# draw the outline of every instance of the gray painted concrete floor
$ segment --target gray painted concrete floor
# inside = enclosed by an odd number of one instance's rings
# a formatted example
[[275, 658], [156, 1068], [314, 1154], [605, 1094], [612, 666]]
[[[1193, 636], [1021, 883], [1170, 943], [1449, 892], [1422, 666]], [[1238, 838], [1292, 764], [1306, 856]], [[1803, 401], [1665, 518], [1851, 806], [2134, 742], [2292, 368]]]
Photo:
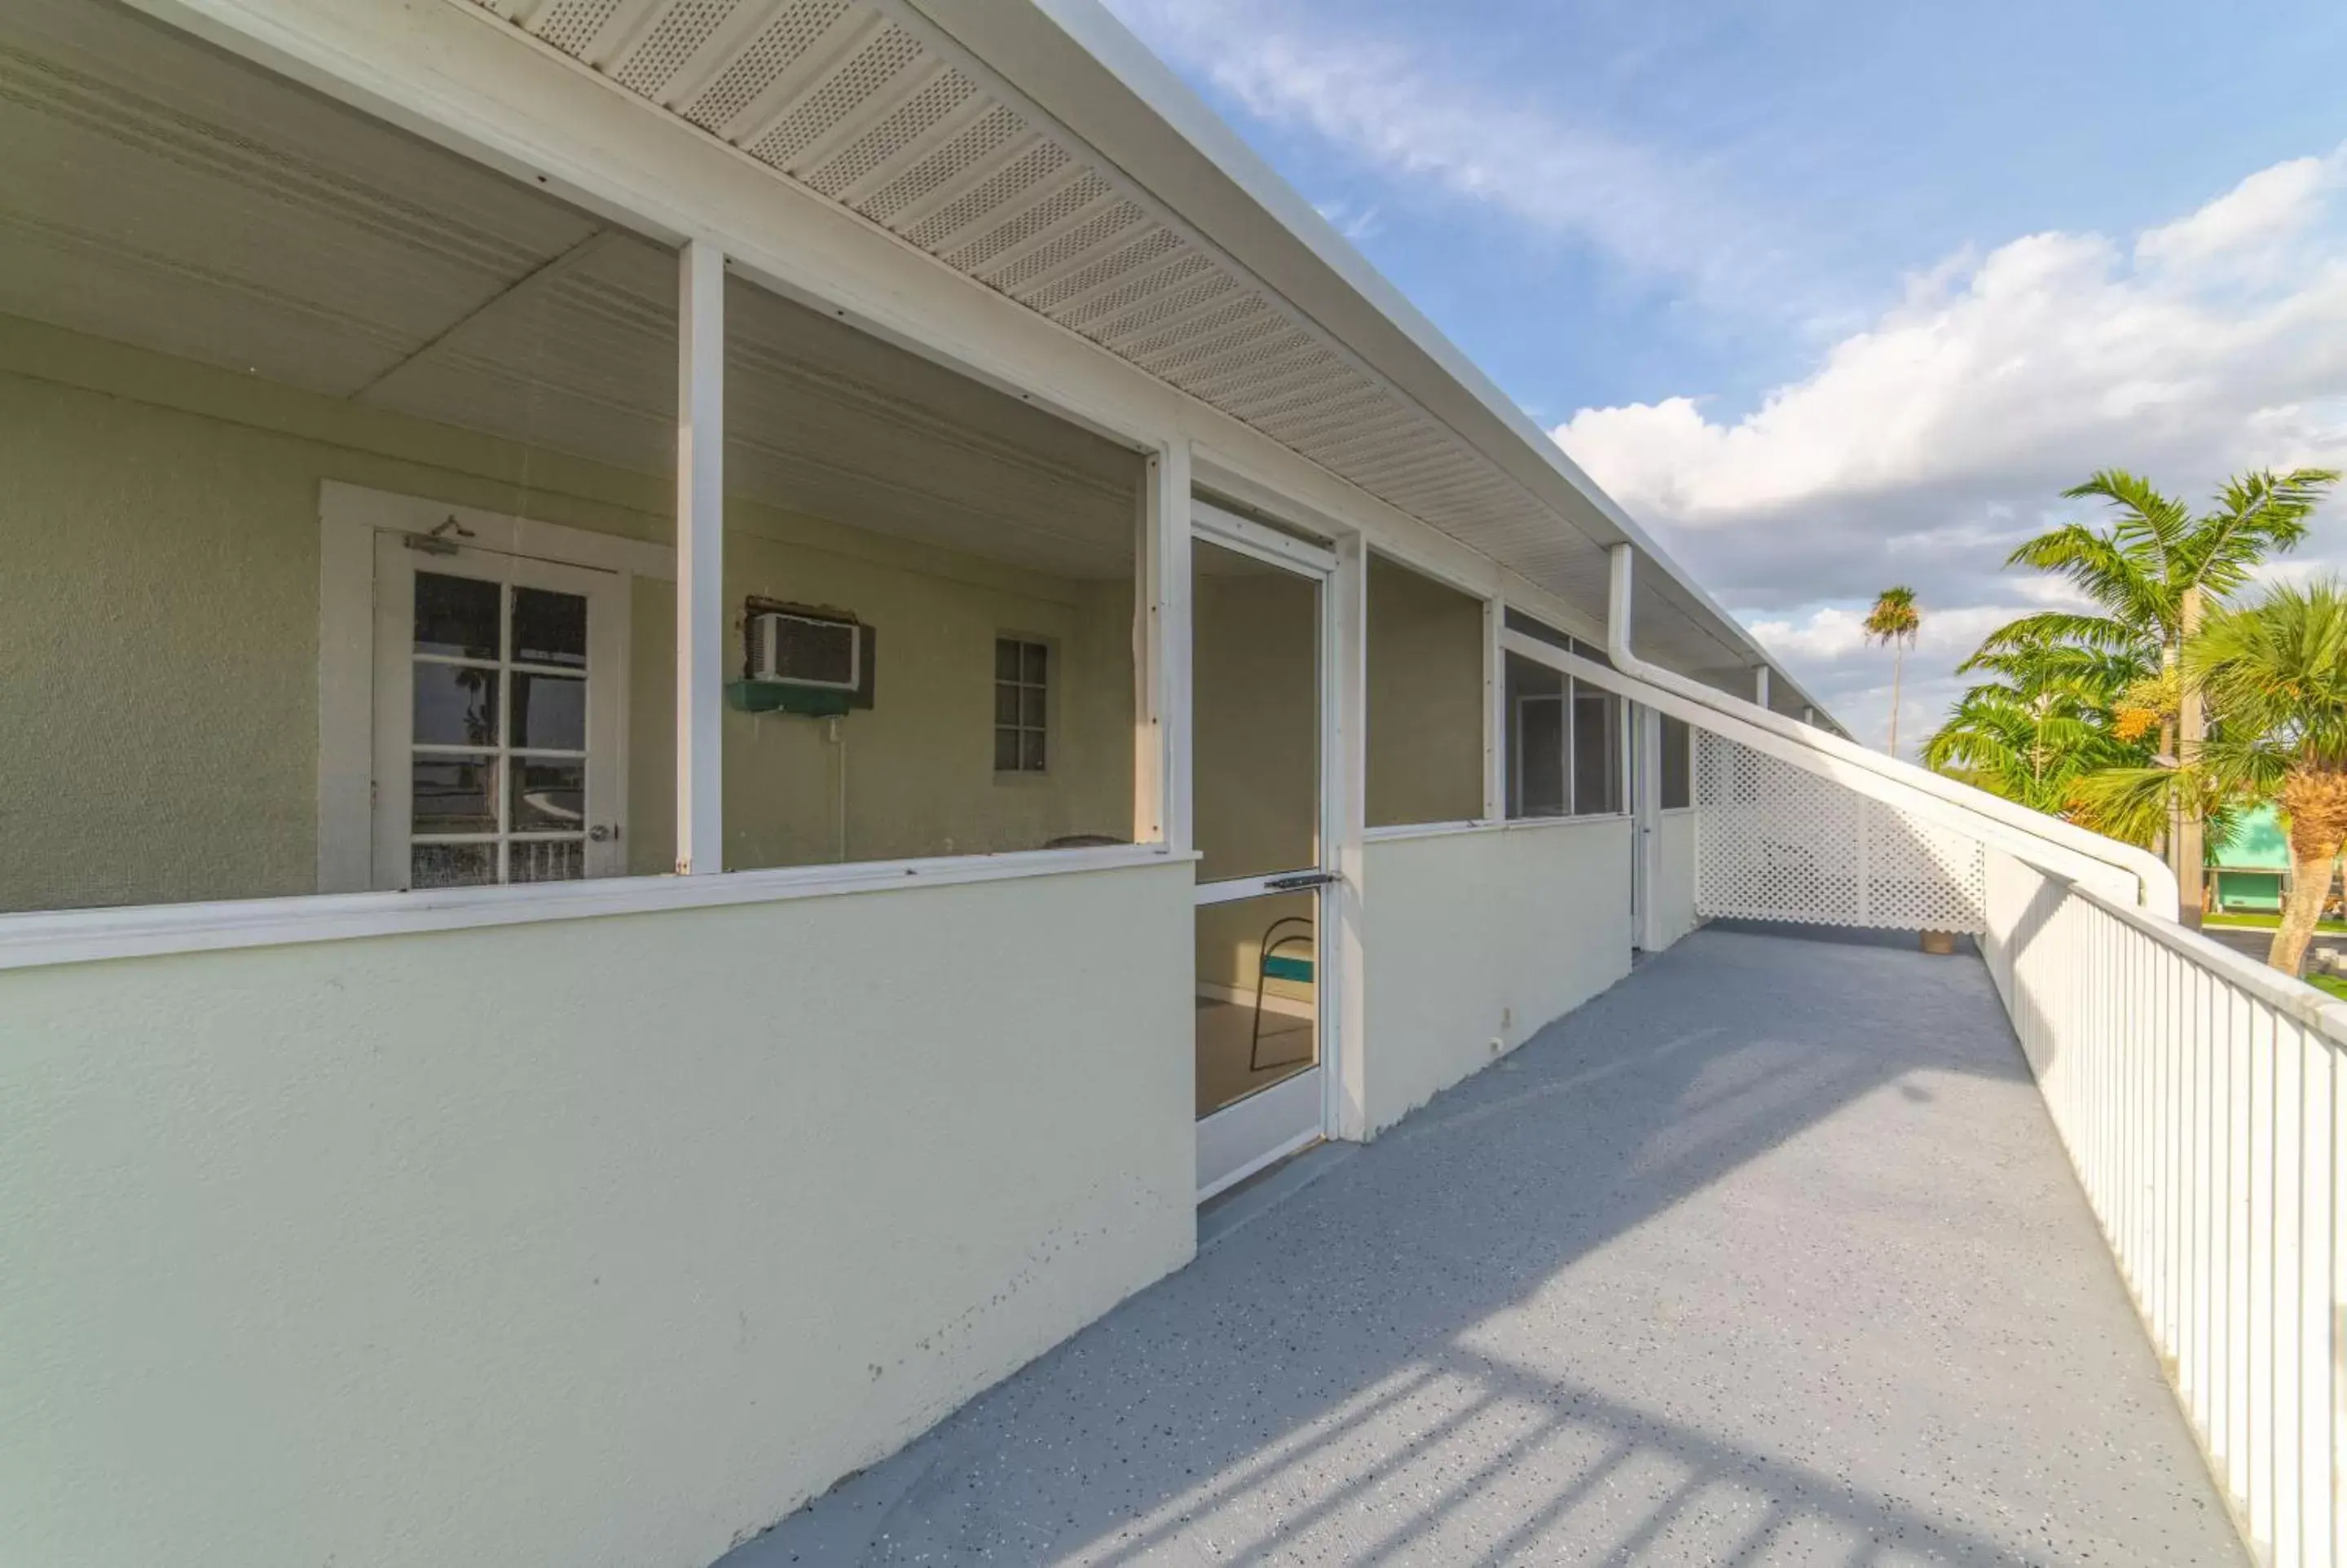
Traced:
[[2055, 1139], [1979, 961], [1715, 927], [1690, 938], [1504, 1060], [1221, 1238], [1195, 1262], [726, 1559], [724, 1568], [803, 1563], [2237, 1563], [2246, 1562]]

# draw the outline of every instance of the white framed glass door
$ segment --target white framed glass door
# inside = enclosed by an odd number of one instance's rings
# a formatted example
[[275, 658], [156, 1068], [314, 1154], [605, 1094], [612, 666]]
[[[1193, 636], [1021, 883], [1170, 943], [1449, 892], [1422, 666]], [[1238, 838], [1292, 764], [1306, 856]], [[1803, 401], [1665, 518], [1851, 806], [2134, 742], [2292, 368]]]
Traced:
[[1331, 944], [1325, 913], [1334, 876], [1334, 843], [1327, 811], [1334, 656], [1328, 586], [1334, 559], [1322, 548], [1200, 507], [1194, 520], [1192, 601], [1193, 839], [1201, 856], [1196, 893], [1195, 1074], [1199, 1197], [1205, 1198], [1323, 1135]]
[[566, 880], [624, 875], [626, 617], [622, 579], [614, 573], [469, 548], [417, 549], [407, 534], [376, 535], [372, 886], [405, 889]]

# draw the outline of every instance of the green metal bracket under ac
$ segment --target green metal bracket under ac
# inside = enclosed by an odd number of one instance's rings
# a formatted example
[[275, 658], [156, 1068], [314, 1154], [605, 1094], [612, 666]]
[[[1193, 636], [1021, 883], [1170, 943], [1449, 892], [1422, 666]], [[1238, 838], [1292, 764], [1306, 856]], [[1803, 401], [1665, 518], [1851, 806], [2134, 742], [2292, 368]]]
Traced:
[[782, 712], [812, 717], [836, 717], [849, 712], [852, 692], [786, 682], [743, 679], [727, 683], [724, 690], [728, 705], [744, 712]]

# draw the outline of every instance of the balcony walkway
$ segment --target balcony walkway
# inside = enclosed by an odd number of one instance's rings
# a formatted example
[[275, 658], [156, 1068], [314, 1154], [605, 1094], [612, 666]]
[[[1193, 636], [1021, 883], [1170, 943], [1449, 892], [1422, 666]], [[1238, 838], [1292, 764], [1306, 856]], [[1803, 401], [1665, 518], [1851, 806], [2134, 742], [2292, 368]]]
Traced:
[[1895, 948], [1717, 928], [1699, 933], [1360, 1152], [1334, 1152], [1326, 1174], [914, 1443], [730, 1556], [724, 1568], [803, 1563], [2238, 1563], [2247, 1562], [2073, 1180], [1981, 963]]

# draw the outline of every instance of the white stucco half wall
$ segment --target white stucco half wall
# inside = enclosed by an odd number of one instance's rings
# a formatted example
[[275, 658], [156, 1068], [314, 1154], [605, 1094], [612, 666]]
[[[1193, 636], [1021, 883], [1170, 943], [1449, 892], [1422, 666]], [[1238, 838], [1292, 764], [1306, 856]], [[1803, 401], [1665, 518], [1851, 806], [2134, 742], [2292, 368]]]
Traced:
[[1532, 822], [1374, 839], [1365, 846], [1363, 909], [1365, 1041], [1362, 1093], [1368, 1130], [1372, 1136], [1626, 975], [1631, 967], [1631, 822], [1624, 817]]
[[149, 1562], [234, 1568], [342, 1564], [699, 1568], [853, 1468], [870, 1462], [1188, 1256], [1194, 1245], [1191, 1001], [1191, 868], [1184, 862], [952, 886], [0, 972], [0, 1502], [8, 1562], [74, 1568]]
[[1691, 932], [1699, 922], [1696, 906], [1696, 812], [1693, 807], [1665, 811], [1658, 815], [1655, 827], [1655, 950], [1661, 951]]

